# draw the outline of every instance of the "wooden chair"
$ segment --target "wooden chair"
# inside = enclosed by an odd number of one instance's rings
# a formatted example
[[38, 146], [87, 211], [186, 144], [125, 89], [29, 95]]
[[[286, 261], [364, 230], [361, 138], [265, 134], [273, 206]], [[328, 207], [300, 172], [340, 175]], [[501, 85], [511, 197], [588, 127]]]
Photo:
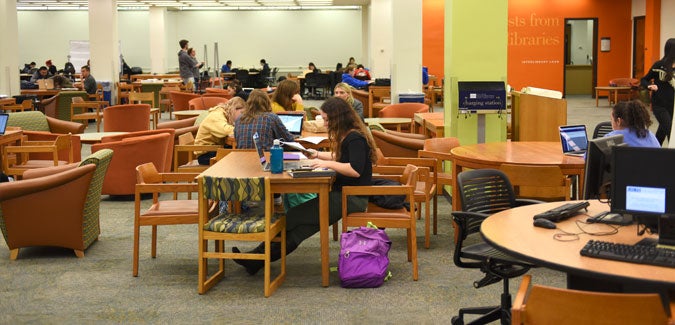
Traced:
[[452, 185], [452, 173], [444, 171], [449, 169], [446, 164], [452, 162], [452, 156], [449, 152], [454, 148], [460, 146], [459, 140], [453, 136], [448, 138], [431, 138], [425, 140], [423, 149], [418, 151], [418, 157], [423, 158], [435, 158], [437, 161], [436, 171], [438, 171], [437, 180], [437, 194], [443, 194], [443, 187]]
[[96, 122], [97, 132], [100, 132], [100, 127], [101, 121], [103, 117], [103, 110], [108, 102], [102, 101], [85, 101], [79, 97], [73, 97], [71, 105], [71, 121], [83, 121], [84, 126], [88, 126], [88, 120], [95, 120]]
[[169, 112], [170, 116], [172, 112], [172, 102], [170, 97], [169, 94], [171, 91], [180, 91], [180, 88], [177, 86], [163, 86], [159, 92], [159, 107], [161, 111], [165, 112]]
[[[418, 167], [411, 165], [407, 165], [399, 180], [402, 186], [344, 186], [342, 189], [342, 233], [346, 232], [349, 227], [365, 226], [369, 221], [373, 222], [376, 226], [386, 228], [402, 228], [407, 229], [407, 243], [408, 261], [412, 262], [413, 270], [412, 274], [414, 282], [418, 280], [417, 244], [416, 237], [416, 225], [414, 211], [412, 207], [414, 200], [414, 189], [417, 181]], [[410, 212], [404, 208], [398, 209], [384, 209], [369, 202], [367, 212], [356, 212], [348, 213], [347, 208], [347, 198], [354, 195], [364, 196], [377, 195], [406, 195], [407, 202], [411, 202]]]
[[[436, 188], [437, 178], [436, 168], [437, 164], [436, 159], [430, 158], [415, 158], [393, 157], [386, 157], [382, 156], [378, 161], [377, 165], [373, 167], [373, 173], [386, 174], [401, 174], [405, 166], [409, 164], [419, 167], [425, 167], [418, 170], [418, 179], [415, 184], [414, 197], [418, 219], [420, 219], [422, 210], [424, 210], [425, 229], [425, 240], [424, 244], [425, 248], [430, 248], [431, 200], [435, 208], [433, 218], [434, 225], [437, 225], [437, 205]], [[382, 174], [374, 177], [384, 177]]]
[[507, 175], [514, 189], [515, 194], [519, 198], [533, 199], [545, 201], [551, 201], [570, 200], [571, 182], [569, 178], [562, 174], [560, 167], [549, 165], [547, 166], [539, 165], [502, 164], [499, 169]]
[[391, 86], [372, 86], [372, 84], [369, 88], [368, 110], [367, 117], [369, 118], [378, 116], [379, 110], [391, 104]]
[[525, 275], [516, 296], [511, 312], [511, 324], [517, 325], [536, 324], [552, 324], [563, 325], [590, 324], [607, 325], [614, 324], [631, 325], [668, 324], [668, 316], [664, 310], [659, 294], [633, 294], [596, 292], [565, 289], [536, 285], [532, 286], [530, 291], [531, 275]]
[[[135, 188], [134, 240], [133, 247], [133, 259], [132, 272], [133, 276], [138, 276], [140, 230], [142, 226], [152, 226], [151, 245], [151, 257], [155, 259], [157, 251], [157, 225], [197, 224], [198, 218], [198, 201], [190, 199], [190, 195], [198, 190], [195, 180], [197, 173], [159, 173], [153, 163], [146, 163], [136, 167], [137, 181]], [[147, 193], [152, 194], [152, 205], [146, 210], [141, 210], [141, 196]], [[174, 200], [159, 200], [159, 193], [174, 193]], [[176, 193], [188, 193], [188, 199], [176, 200]]]
[[[34, 141], [22, 140], [20, 146], [3, 146], [3, 158], [14, 154], [14, 159], [2, 159], [3, 169], [8, 175], [13, 175], [20, 178], [26, 170], [54, 166], [69, 164], [74, 162], [71, 141], [71, 134], [57, 136], [54, 141]], [[49, 160], [33, 159], [29, 158], [31, 153], [49, 153], [53, 158]], [[68, 149], [69, 155], [67, 161], [59, 160], [59, 151]]]
[[219, 145], [195, 145], [192, 133], [188, 132], [178, 136], [178, 144], [174, 146], [174, 151], [173, 158], [174, 156], [173, 172], [195, 172], [199, 173], [205, 170], [210, 166], [207, 165], [200, 165], [197, 160], [197, 156], [194, 152], [215, 151], [223, 147]]
[[145, 103], [150, 105], [150, 115], [152, 124], [156, 130], [159, 122], [159, 116], [160, 110], [155, 105], [155, 96], [153, 92], [130, 92], [129, 95], [129, 102], [132, 104], [141, 104]]
[[[284, 282], [286, 275], [286, 215], [273, 212], [273, 201], [269, 177], [251, 178], [221, 178], [206, 176], [198, 177], [199, 187], [199, 272], [198, 293], [202, 294], [206, 292], [224, 277], [224, 259], [264, 260], [264, 296], [269, 297]], [[213, 218], [209, 218], [208, 210], [209, 206], [209, 200], [228, 202], [231, 207], [235, 202], [248, 201], [264, 201], [264, 214], [233, 214], [225, 213]], [[223, 243], [227, 240], [264, 242], [265, 253], [230, 253], [225, 251]], [[271, 277], [271, 250], [272, 242], [280, 242], [280, 272], [273, 280]], [[208, 259], [219, 259], [218, 269], [213, 275], [209, 275], [208, 268]], [[208, 241], [215, 241], [215, 251], [208, 251]]]
[[30, 112], [33, 108], [33, 104], [31, 100], [25, 100], [20, 104], [16, 104], [16, 98], [6, 98], [4, 99], [0, 99], [0, 111], [21, 112], [28, 110]]
[[133, 85], [125, 82], [118, 82], [116, 83], [117, 91], [118, 104], [124, 104], [124, 103], [128, 104], [129, 103], [128, 96], [129, 98], [129, 93], [133, 91]]

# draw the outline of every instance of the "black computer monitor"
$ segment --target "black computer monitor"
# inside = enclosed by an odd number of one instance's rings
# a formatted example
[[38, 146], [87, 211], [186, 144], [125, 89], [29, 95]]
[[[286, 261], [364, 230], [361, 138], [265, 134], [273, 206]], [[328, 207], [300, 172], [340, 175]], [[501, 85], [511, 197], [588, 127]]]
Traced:
[[611, 178], [611, 159], [612, 147], [620, 145], [623, 145], [623, 135], [612, 136], [599, 138], [589, 140], [585, 160], [585, 176], [583, 194], [584, 200], [599, 199], [609, 199]]
[[675, 214], [675, 179], [672, 175], [672, 170], [675, 165], [675, 149], [631, 147], [616, 147], [613, 152], [612, 159], [612, 174], [611, 207], [612, 212], [631, 216], [639, 222], [644, 224], [656, 231], [658, 227], [658, 218], [664, 214]]

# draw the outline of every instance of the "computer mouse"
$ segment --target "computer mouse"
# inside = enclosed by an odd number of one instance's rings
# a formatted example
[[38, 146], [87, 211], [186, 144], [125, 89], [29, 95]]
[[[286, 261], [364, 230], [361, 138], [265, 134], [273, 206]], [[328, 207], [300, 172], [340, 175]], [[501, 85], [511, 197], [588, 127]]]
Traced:
[[537, 227], [540, 227], [550, 229], [556, 229], [557, 227], [555, 223], [547, 219], [543, 218], [538, 218], [533, 221], [533, 225]]

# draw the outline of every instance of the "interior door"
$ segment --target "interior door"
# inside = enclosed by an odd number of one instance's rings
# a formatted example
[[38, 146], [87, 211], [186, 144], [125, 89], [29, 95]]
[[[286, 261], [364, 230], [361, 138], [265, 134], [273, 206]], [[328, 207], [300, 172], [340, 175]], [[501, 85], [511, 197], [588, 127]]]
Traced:
[[598, 18], [565, 18], [564, 55], [564, 95], [589, 95], [594, 96], [593, 90], [597, 83], [597, 66], [596, 62], [597, 54], [598, 32]]
[[645, 19], [644, 15], [639, 17], [634, 17], [633, 26], [633, 77], [638, 79], [644, 76], [645, 42]]

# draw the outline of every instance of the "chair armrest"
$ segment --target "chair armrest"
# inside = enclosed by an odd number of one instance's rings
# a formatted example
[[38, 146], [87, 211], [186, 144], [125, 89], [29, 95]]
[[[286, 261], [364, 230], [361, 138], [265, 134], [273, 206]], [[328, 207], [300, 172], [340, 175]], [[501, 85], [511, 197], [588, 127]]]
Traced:
[[448, 161], [453, 159], [453, 157], [451, 153], [446, 153], [431, 151], [423, 150], [419, 150], [418, 153], [418, 157], [423, 158], [434, 158], [438, 160]]
[[196, 185], [196, 177], [199, 176], [199, 173], [160, 173], [160, 175], [162, 179], [162, 181], [167, 182], [195, 182]]
[[189, 118], [187, 119], [170, 121], [159, 123], [158, 124], [157, 129], [166, 128], [178, 129], [186, 127], [194, 126], [194, 124], [197, 119], [197, 117], [192, 117], [194, 118]]
[[453, 218], [457, 223], [460, 223], [465, 222], [463, 223], [472, 222], [481, 222], [486, 219], [489, 215], [481, 213], [474, 212], [458, 211], [452, 211], [451, 214]]
[[414, 189], [412, 186], [399, 185], [395, 186], [383, 185], [385, 186], [343, 186], [342, 188], [343, 198], [347, 196], [360, 195], [364, 196], [377, 195], [405, 195], [409, 197], [409, 199], [412, 197]]
[[[32, 179], [1, 183], [0, 186], [0, 201], [8, 200], [30, 194], [40, 192], [67, 184], [74, 180], [87, 174], [88, 173], [93, 173], [97, 166], [91, 164], [59, 173], [43, 177]], [[86, 188], [81, 188], [84, 194], [88, 191], [89, 182], [86, 183]], [[71, 191], [74, 189], [68, 189], [69, 195], [79, 195]]]
[[70, 133], [75, 134], [79, 134], [84, 133], [86, 126], [83, 124], [75, 122], [61, 120], [47, 116], [46, 116], [51, 132], [54, 133], [66, 134]]
[[22, 176], [22, 180], [37, 178], [51, 175], [55, 174], [75, 168], [79, 166], [79, 163], [73, 163], [69, 164], [42, 168], [29, 169], [24, 172]]
[[135, 189], [136, 195], [143, 193], [179, 193], [198, 192], [198, 183], [177, 183], [165, 184], [161, 183], [159, 184], [136, 184]]

